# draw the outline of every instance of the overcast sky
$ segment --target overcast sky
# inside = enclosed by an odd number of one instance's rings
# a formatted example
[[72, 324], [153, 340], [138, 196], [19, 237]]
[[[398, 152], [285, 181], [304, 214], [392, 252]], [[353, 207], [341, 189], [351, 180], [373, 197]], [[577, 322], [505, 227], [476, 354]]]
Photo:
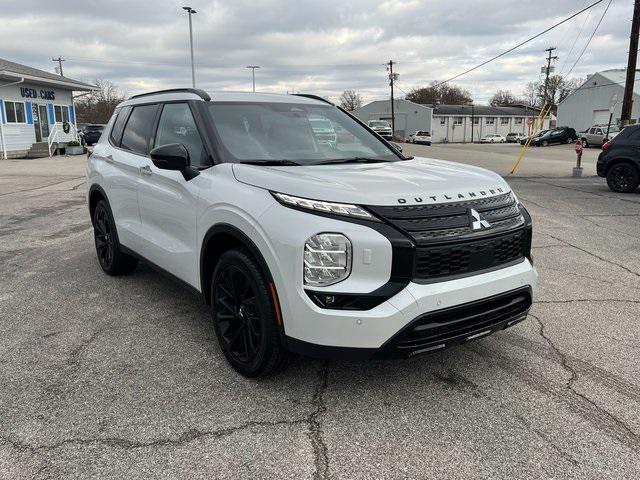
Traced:
[[[101, 77], [116, 83], [127, 95], [167, 87], [191, 86], [187, 16], [180, 6], [188, 4], [199, 12], [193, 17], [197, 85], [207, 90], [249, 90], [251, 86], [250, 64], [257, 64], [256, 81], [258, 91], [318, 93], [335, 100], [344, 89], [357, 89], [367, 101], [382, 98], [389, 94], [384, 63], [391, 59], [397, 62], [399, 96], [414, 87], [450, 77], [514, 45], [596, 0], [538, 0], [534, 2], [495, 0], [322, 0], [239, 0], [178, 2], [173, 0], [76, 0], [0, 0], [0, 57], [53, 72], [51, 57], [61, 55], [68, 60], [63, 64], [65, 76], [86, 81]], [[566, 73], [579, 55], [606, 7], [608, 0], [501, 59], [454, 82], [470, 91], [478, 103], [485, 103], [499, 87], [520, 94], [527, 82], [538, 79], [547, 46], [558, 46], [557, 72]], [[598, 70], [626, 67], [633, 0], [614, 0], [597, 33], [571, 76], [583, 77]]]

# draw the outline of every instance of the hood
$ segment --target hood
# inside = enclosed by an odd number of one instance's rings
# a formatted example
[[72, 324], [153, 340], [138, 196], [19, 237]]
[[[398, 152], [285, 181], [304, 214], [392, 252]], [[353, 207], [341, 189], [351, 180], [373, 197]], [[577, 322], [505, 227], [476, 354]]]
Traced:
[[440, 160], [421, 158], [411, 160], [385, 163], [273, 167], [237, 164], [233, 164], [234, 175], [238, 181], [251, 185], [273, 191], [311, 199], [365, 205], [384, 205], [442, 203], [499, 195], [510, 191], [509, 185], [497, 174], [481, 168]]

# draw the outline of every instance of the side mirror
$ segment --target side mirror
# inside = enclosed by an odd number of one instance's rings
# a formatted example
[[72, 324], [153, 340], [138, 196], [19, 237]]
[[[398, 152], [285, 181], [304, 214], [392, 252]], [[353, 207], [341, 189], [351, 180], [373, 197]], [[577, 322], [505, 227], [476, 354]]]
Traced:
[[181, 144], [176, 143], [159, 146], [150, 151], [150, 156], [153, 163], [158, 169], [180, 171], [187, 181], [198, 175], [199, 171], [190, 167], [190, 162], [188, 150]]
[[400, 145], [394, 142], [390, 142], [390, 143], [398, 152], [402, 153], [403, 149], [402, 148]]

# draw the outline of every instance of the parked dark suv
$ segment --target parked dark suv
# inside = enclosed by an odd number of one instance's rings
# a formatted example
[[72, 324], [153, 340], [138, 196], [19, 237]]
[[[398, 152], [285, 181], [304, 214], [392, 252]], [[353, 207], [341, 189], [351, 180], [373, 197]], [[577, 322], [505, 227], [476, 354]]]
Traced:
[[563, 143], [567, 143], [567, 144], [575, 142], [578, 138], [578, 136], [573, 128], [563, 126], [547, 131], [543, 136], [537, 136], [532, 140], [531, 144], [535, 146], [546, 146], [552, 144]]
[[598, 158], [597, 163], [597, 175], [607, 178], [607, 184], [612, 191], [625, 193], [634, 191], [640, 183], [640, 125], [626, 126], [615, 138], [603, 145], [603, 149]]
[[98, 142], [106, 125], [96, 124], [89, 124], [82, 129], [82, 133], [84, 138], [85, 143], [90, 146]]

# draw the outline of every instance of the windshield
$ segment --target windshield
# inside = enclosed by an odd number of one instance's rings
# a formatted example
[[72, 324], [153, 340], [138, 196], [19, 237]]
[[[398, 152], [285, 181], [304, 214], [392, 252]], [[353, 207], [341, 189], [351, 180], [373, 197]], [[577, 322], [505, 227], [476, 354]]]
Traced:
[[[346, 114], [333, 106], [309, 104], [256, 102], [220, 102], [208, 104], [208, 111], [213, 122], [215, 133], [223, 150], [222, 155], [225, 161], [236, 162], [275, 163], [309, 165], [324, 163], [341, 163], [345, 161], [396, 161], [402, 159], [374, 135]], [[333, 129], [331, 137], [319, 129]]]
[[385, 121], [369, 121], [368, 124], [371, 127], [383, 127], [390, 128], [390, 125]]
[[[619, 126], [611, 125], [609, 128], [609, 133], [616, 133], [620, 132], [620, 129], [617, 127]], [[608, 127], [603, 127], [603, 129], [606, 133], [607, 128]]]

